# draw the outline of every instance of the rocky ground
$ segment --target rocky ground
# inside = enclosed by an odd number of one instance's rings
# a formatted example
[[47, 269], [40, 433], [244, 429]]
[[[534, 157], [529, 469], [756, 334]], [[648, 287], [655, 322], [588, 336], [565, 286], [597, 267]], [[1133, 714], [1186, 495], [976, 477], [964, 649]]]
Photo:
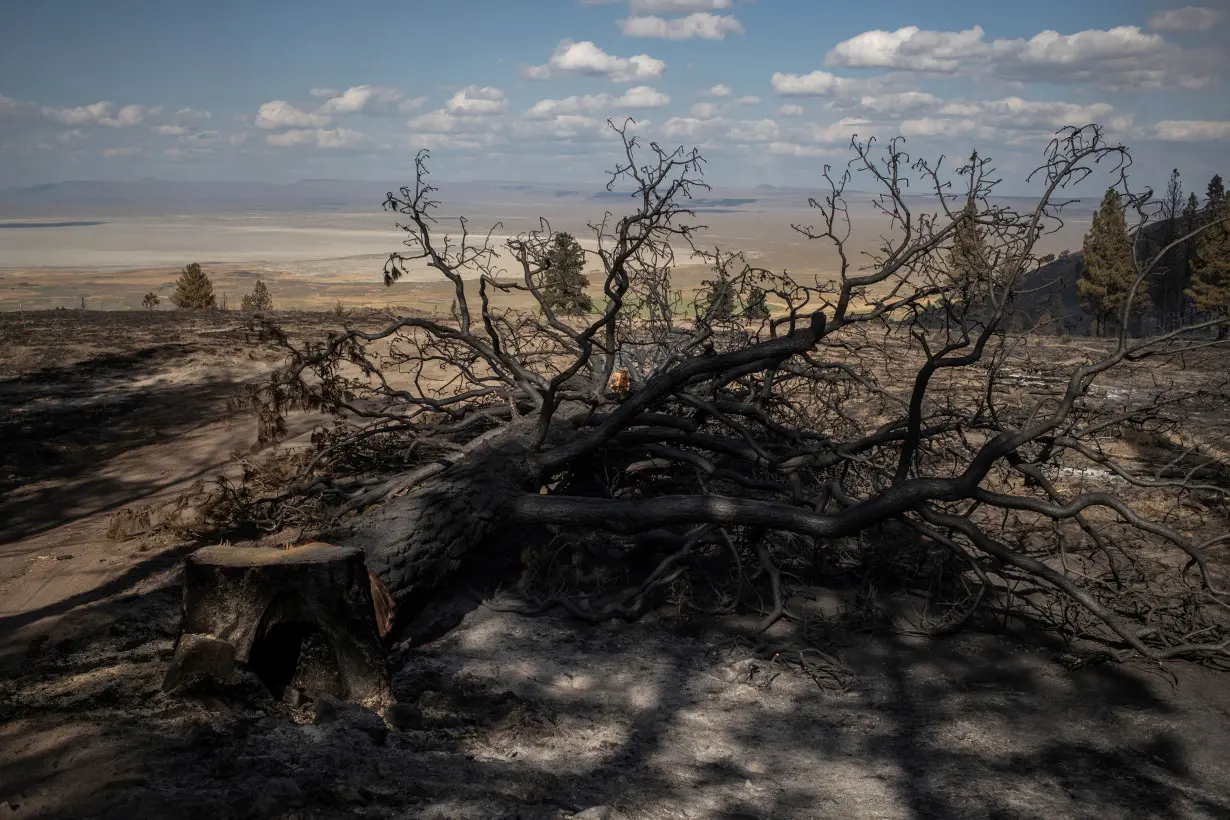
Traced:
[[[396, 652], [394, 690], [400, 704], [381, 716], [342, 704], [275, 704], [254, 679], [167, 695], [160, 688], [179, 623], [179, 563], [196, 545], [167, 538], [108, 539], [114, 511], [171, 497], [251, 443], [252, 425], [226, 411], [225, 396], [272, 364], [246, 347], [235, 318], [57, 312], [0, 319], [0, 817], [220, 818], [266, 817], [582, 818], [1145, 818], [1230, 817], [1230, 768], [1224, 764], [1230, 697], [1224, 673], [1182, 664], [1172, 666], [1177, 683], [1157, 669], [1107, 665], [1070, 670], [1058, 661], [1062, 647], [971, 633], [940, 640], [833, 632], [824, 657], [757, 659], [733, 637], [737, 624], [679, 626], [664, 611], [637, 624], [588, 625], [555, 615], [526, 618], [460, 599], [461, 623], [438, 638]], [[840, 595], [816, 588], [815, 607], [840, 609]], [[295, 320], [324, 328], [327, 316]]]

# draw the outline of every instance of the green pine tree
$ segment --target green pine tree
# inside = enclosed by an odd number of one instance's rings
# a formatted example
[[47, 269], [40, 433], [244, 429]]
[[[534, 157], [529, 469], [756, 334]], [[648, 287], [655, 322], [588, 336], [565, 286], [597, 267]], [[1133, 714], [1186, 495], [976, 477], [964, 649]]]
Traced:
[[[1083, 241], [1084, 272], [1078, 283], [1078, 293], [1083, 305], [1095, 318], [1096, 328], [1099, 335], [1121, 319], [1128, 294], [1136, 279], [1132, 242], [1127, 231], [1124, 205], [1117, 191], [1112, 188], [1108, 190], [1093, 218], [1091, 227]], [[1131, 307], [1131, 314], [1138, 315], [1148, 310], [1152, 304], [1144, 285], [1137, 289]]]
[[199, 263], [192, 263], [184, 267], [176, 284], [175, 290], [170, 298], [177, 308], [187, 310], [212, 310], [217, 308], [216, 300], [211, 283], [207, 275], [203, 272]]
[[770, 311], [767, 304], [767, 295], [765, 291], [758, 287], [752, 287], [748, 294], [743, 314], [747, 318], [753, 320], [763, 320], [769, 318]]
[[256, 311], [267, 311], [272, 310], [273, 305], [271, 295], [266, 285], [259, 279], [255, 285], [252, 293], [243, 297], [241, 304], [241, 308], [245, 311], [253, 312]]
[[584, 290], [590, 283], [584, 272], [585, 258], [583, 249], [573, 236], [565, 232], [555, 234], [546, 255], [549, 266], [544, 274], [542, 292], [544, 299], [552, 311], [564, 315], [581, 315], [594, 312], [595, 307], [591, 298]]
[[1217, 213], [1219, 208], [1225, 197], [1225, 191], [1223, 181], [1221, 175], [1214, 175], [1208, 185], [1206, 193], [1206, 208], [1212, 213]]
[[[1220, 202], [1219, 209], [1213, 214], [1216, 224], [1202, 232], [1197, 239], [1195, 255], [1193, 262], [1193, 280], [1188, 293], [1199, 310], [1208, 312], [1217, 317], [1230, 317], [1230, 201], [1223, 197]], [[1230, 328], [1223, 324], [1218, 330], [1218, 339], [1226, 340]]]

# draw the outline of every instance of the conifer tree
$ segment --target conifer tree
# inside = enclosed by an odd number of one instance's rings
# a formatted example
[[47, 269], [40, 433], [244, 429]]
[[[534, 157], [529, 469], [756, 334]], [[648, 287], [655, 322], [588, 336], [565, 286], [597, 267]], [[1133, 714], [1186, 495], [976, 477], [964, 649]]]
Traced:
[[1210, 181], [1206, 193], [1206, 207], [1212, 215], [1217, 213], [1219, 208], [1225, 197], [1225, 191], [1223, 181], [1221, 175], [1214, 175]]
[[770, 312], [767, 303], [767, 295], [765, 291], [758, 287], [752, 287], [749, 292], [744, 311], [744, 316], [749, 319], [756, 320], [761, 320], [769, 318]]
[[[1217, 223], [1207, 229], [1197, 238], [1192, 283], [1188, 293], [1199, 310], [1208, 312], [1215, 316], [1224, 317], [1230, 316], [1230, 201], [1223, 197], [1220, 202], [1219, 208], [1212, 216]], [[1230, 328], [1224, 325], [1218, 329], [1218, 339], [1226, 339]]]
[[[1084, 272], [1078, 283], [1078, 293], [1084, 308], [1094, 315], [1098, 334], [1121, 320], [1127, 297], [1136, 279], [1132, 241], [1127, 232], [1124, 206], [1118, 192], [1109, 188], [1093, 218], [1091, 227], [1083, 241]], [[1146, 288], [1142, 285], [1136, 291], [1131, 307], [1131, 314], [1138, 315], [1149, 309], [1151, 302]]]
[[556, 233], [546, 254], [550, 267], [545, 271], [542, 292], [547, 303], [554, 312], [564, 315], [581, 315], [594, 312], [595, 307], [591, 297], [584, 291], [590, 282], [584, 274], [585, 257], [583, 249], [573, 236], [565, 232]]
[[720, 276], [717, 280], [706, 282], [707, 288], [700, 301], [699, 306], [703, 315], [710, 321], [718, 321], [727, 320], [733, 317], [735, 311], [736, 299], [735, 289], [731, 281], [724, 276]]
[[194, 262], [184, 267], [176, 284], [176, 288], [171, 297], [172, 302], [177, 308], [187, 310], [211, 310], [216, 309], [217, 305], [211, 282], [198, 263]]
[[976, 298], [984, 285], [988, 282], [990, 273], [983, 233], [977, 222], [978, 212], [975, 201], [970, 200], [964, 207], [955, 224], [952, 243], [948, 256], [949, 276], [963, 303]]
[[244, 311], [268, 311], [273, 309], [272, 300], [271, 295], [266, 285], [259, 279], [255, 285], [252, 293], [243, 297], [241, 306]]

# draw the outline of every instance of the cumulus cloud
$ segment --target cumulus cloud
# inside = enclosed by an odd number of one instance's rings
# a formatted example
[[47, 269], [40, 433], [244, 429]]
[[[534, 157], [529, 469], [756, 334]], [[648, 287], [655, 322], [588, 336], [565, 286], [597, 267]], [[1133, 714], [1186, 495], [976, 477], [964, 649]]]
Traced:
[[1154, 31], [1170, 33], [1185, 33], [1205, 31], [1223, 22], [1227, 17], [1227, 12], [1222, 9], [1194, 6], [1185, 7], [1156, 12], [1148, 19], [1148, 27]]
[[1153, 131], [1156, 138], [1164, 141], [1185, 142], [1197, 142], [1230, 141], [1230, 121], [1172, 120], [1159, 121], [1154, 127]]
[[579, 114], [559, 114], [548, 119], [522, 120], [513, 123], [512, 130], [513, 135], [522, 138], [574, 139], [579, 136], [597, 137], [603, 133], [604, 122], [599, 119]]
[[737, 105], [755, 105], [761, 103], [761, 98], [753, 95], [747, 95], [749, 96], [740, 97], [736, 102]]
[[869, 111], [881, 113], [901, 112], [921, 108], [933, 107], [940, 102], [938, 98], [927, 92], [912, 91], [864, 95], [858, 99], [858, 106]]
[[719, 98], [724, 98], [732, 96], [733, 92], [729, 87], [720, 83], [697, 93], [701, 96], [709, 96]]
[[789, 96], [832, 96], [839, 93], [847, 93], [859, 85], [859, 81], [840, 77], [825, 71], [817, 70], [805, 75], [774, 73], [771, 78], [771, 85], [778, 94]]
[[1004, 80], [1031, 83], [1093, 83], [1109, 90], [1148, 90], [1172, 87], [1195, 89], [1209, 86], [1221, 58], [1215, 50], [1183, 50], [1157, 33], [1148, 33], [1135, 26], [1121, 26], [1105, 30], [1092, 29], [1065, 35], [1049, 29], [1028, 38], [985, 40], [981, 26], [958, 32], [924, 30], [912, 25], [895, 31], [871, 30], [838, 44], [826, 56], [826, 65], [951, 73], [967, 68], [985, 72]]
[[297, 129], [317, 128], [331, 123], [331, 118], [325, 114], [305, 112], [285, 100], [273, 100], [260, 106], [255, 123], [256, 127], [265, 130]]
[[139, 147], [115, 147], [108, 148], [103, 151], [104, 158], [112, 158], [132, 156], [137, 155], [142, 153], [143, 149]]
[[682, 17], [666, 18], [652, 15], [631, 17], [618, 21], [623, 35], [674, 40], [694, 39], [723, 40], [729, 34], [743, 34], [744, 30], [740, 22], [732, 15], [717, 15], [706, 12], [697, 12]]
[[546, 119], [555, 117], [560, 115], [602, 111], [616, 108], [637, 109], [662, 108], [670, 103], [670, 96], [649, 86], [638, 86], [629, 89], [622, 95], [616, 97], [605, 93], [588, 95], [575, 95], [562, 99], [546, 99], [538, 101], [524, 115], [529, 119]]
[[767, 142], [776, 141], [780, 135], [781, 129], [776, 122], [770, 119], [763, 119], [754, 121], [747, 121], [735, 123], [727, 133], [727, 138], [735, 142]]
[[[344, 91], [329, 95], [329, 99], [317, 109], [316, 113], [327, 116], [362, 114], [370, 116], [385, 116], [397, 113], [397, 107], [401, 99], [401, 91], [388, 86], [365, 84], [349, 88]], [[311, 93], [315, 96], [326, 96], [320, 93], [331, 89], [313, 89]]]
[[177, 136], [187, 134], [189, 130], [186, 126], [171, 124], [163, 124], [155, 127], [155, 129], [159, 134], [171, 136]]
[[805, 112], [802, 106], [791, 104], [786, 104], [779, 107], [777, 112], [779, 116], [786, 117], [793, 117], [802, 115]]
[[984, 30], [979, 26], [960, 32], [925, 31], [916, 26], [908, 26], [894, 31], [872, 30], [837, 44], [826, 56], [826, 64], [836, 66], [875, 68], [892, 68], [923, 71], [952, 72], [965, 60], [985, 52], [987, 45], [983, 42]]
[[423, 96], [416, 97], [403, 100], [398, 104], [398, 112], [404, 114], [411, 113], [420, 109], [426, 102], [427, 98]]
[[459, 116], [488, 116], [500, 114], [507, 110], [508, 102], [503, 91], [495, 87], [487, 86], [470, 85], [454, 94], [446, 103], [444, 109], [448, 114]]
[[161, 107], [148, 107], [137, 104], [130, 104], [117, 109], [113, 103], [106, 101], [78, 107], [42, 107], [42, 114], [56, 123], [71, 126], [84, 126], [103, 125], [115, 128], [124, 128], [137, 125], [150, 116], [156, 116], [162, 111]]
[[272, 146], [283, 147], [306, 146], [328, 149], [352, 147], [362, 141], [364, 135], [357, 131], [345, 128], [327, 129], [315, 128], [317, 129], [296, 129], [284, 131], [280, 133], [267, 135], [266, 143]]
[[725, 110], [726, 106], [718, 103], [696, 103], [691, 108], [691, 117], [702, 120], [708, 120], [716, 118]]
[[990, 45], [993, 71], [1002, 78], [1030, 82], [1092, 82], [1112, 90], [1153, 90], [1171, 86], [1194, 89], [1206, 87], [1212, 82], [1201, 63], [1205, 62], [1206, 54], [1198, 51], [1185, 52], [1158, 34], [1145, 33], [1135, 26], [1121, 26], [1106, 30], [1088, 30], [1065, 36], [1049, 29], [1028, 40], [996, 40]]
[[578, 74], [603, 77], [616, 82], [640, 81], [659, 78], [667, 67], [663, 61], [644, 54], [625, 58], [609, 55], [590, 41], [575, 42], [568, 40], [562, 40], [545, 65], [533, 66], [523, 70], [523, 77], [535, 80], [544, 80], [559, 74]]

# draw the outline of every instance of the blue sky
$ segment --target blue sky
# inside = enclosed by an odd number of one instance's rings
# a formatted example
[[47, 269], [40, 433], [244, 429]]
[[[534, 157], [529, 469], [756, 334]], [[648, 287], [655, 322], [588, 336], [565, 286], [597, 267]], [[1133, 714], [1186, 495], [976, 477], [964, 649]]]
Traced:
[[913, 154], [964, 156], [974, 147], [998, 160], [1009, 193], [1029, 190], [1020, 181], [1058, 126], [1096, 121], [1134, 150], [1140, 184], [1159, 186], [1174, 165], [1199, 192], [1211, 174], [1230, 170], [1230, 6], [1223, 0], [1200, 7], [1134, 0], [1033, 0], [1027, 3], [782, 0], [349, 0], [174, 0], [42, 0], [0, 4], [0, 187], [76, 179], [260, 180], [281, 182], [320, 177], [404, 182], [417, 148], [430, 147], [438, 178], [597, 182], [619, 152], [604, 120], [633, 116], [641, 133], [666, 145], [700, 145], [715, 185], [808, 184], [825, 164], [845, 161], [850, 137], [905, 135]]

